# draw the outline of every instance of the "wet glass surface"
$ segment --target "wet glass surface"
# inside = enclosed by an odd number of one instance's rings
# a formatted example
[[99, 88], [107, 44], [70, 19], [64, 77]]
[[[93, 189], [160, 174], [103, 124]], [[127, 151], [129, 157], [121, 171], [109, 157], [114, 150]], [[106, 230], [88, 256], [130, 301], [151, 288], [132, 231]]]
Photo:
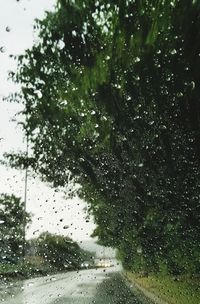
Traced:
[[59, 304], [70, 303], [123, 304], [160, 303], [193, 304], [200, 303], [199, 271], [200, 267], [200, 81], [200, 2], [193, 0], [152, 1], [145, 0], [1, 0], [0, 23], [0, 191], [0, 301], [9, 304]]

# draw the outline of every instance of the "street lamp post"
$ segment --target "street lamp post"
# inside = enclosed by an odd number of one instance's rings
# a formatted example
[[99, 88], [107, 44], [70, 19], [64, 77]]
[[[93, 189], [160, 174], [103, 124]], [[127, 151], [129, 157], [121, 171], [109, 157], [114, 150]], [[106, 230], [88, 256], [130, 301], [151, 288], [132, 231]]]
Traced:
[[[23, 219], [23, 246], [22, 250], [23, 262], [25, 261], [26, 249], [26, 216], [27, 200], [27, 194], [28, 178], [28, 164], [26, 164], [25, 172], [25, 176], [24, 191], [24, 202]], [[26, 155], [28, 161], [28, 134], [26, 137]]]

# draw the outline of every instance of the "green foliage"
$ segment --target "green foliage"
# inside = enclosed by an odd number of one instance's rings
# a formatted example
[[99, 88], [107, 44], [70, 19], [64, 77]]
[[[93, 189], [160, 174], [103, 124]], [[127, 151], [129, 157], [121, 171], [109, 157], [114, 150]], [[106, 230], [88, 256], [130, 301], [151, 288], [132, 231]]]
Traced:
[[24, 204], [21, 199], [13, 195], [1, 194], [0, 197], [0, 244], [1, 242], [0, 251], [0, 259], [1, 263], [16, 263], [22, 258], [24, 241], [24, 227], [30, 220], [30, 215], [24, 211]]
[[17, 259], [15, 254], [15, 259], [8, 259], [8, 257], [1, 260], [0, 269], [0, 278], [3, 278], [4, 280], [12, 278], [19, 279], [32, 278], [36, 276], [41, 276], [53, 274], [57, 273], [60, 271], [66, 271], [82, 269], [82, 264], [86, 261], [90, 261], [90, 266], [92, 266], [94, 261], [95, 254], [89, 251], [84, 250], [80, 248], [78, 244], [70, 239], [70, 238], [59, 235], [51, 234], [47, 232], [43, 232], [37, 239], [26, 240], [26, 255], [24, 259]]
[[35, 242], [36, 257], [37, 255], [43, 258], [45, 262], [50, 263], [55, 269], [59, 270], [78, 269], [83, 261], [84, 254], [86, 253], [82, 250], [76, 242], [73, 242], [70, 238], [58, 235], [54, 235], [47, 232], [41, 234]]
[[[11, 75], [14, 81], [22, 85], [22, 91], [17, 99], [25, 105], [24, 113], [26, 120], [24, 128], [29, 137], [33, 154], [30, 163], [41, 176], [55, 185], [66, 185], [70, 176], [82, 186], [80, 194], [89, 204], [98, 226], [94, 233], [102, 244], [118, 248], [124, 265], [129, 268], [134, 268], [140, 258], [137, 253], [138, 246], [142, 248], [142, 265], [150, 270], [159, 271], [159, 264], [166, 263], [169, 272], [175, 273], [186, 272], [194, 273], [199, 271], [199, 215], [200, 163], [199, 159], [200, 147], [199, 135], [200, 119], [199, 85], [200, 75], [199, 63], [200, 45], [199, 41], [200, 18], [200, 4], [196, 1], [149, 1], [145, 0], [127, 1], [77, 1], [59, 1], [55, 12], [47, 14], [45, 19], [36, 23], [39, 34], [39, 42], [18, 59], [19, 66], [18, 73]], [[23, 163], [21, 158], [13, 157], [17, 164]]]

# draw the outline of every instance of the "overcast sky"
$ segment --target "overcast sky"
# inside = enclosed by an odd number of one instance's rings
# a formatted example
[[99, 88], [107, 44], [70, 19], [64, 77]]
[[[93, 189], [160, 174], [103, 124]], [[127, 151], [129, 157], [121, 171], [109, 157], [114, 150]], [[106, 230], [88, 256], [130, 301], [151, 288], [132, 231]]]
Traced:
[[[21, 130], [12, 119], [20, 109], [20, 105], [3, 102], [2, 98], [10, 93], [18, 89], [14, 84], [7, 80], [8, 70], [15, 70], [16, 64], [14, 60], [8, 56], [11, 54], [19, 54], [23, 53], [25, 49], [31, 47], [34, 41], [33, 24], [35, 18], [43, 18], [45, 10], [52, 10], [55, 1], [51, 0], [0, 0], [1, 7], [0, 14], [0, 75], [0, 138], [3, 138], [0, 142], [0, 158], [4, 152], [22, 150], [24, 149], [23, 135]], [[86, 222], [84, 210], [87, 204], [78, 198], [70, 199], [65, 199], [62, 191], [57, 192], [48, 185], [43, 183], [37, 178], [28, 178], [28, 196], [27, 209], [32, 215], [32, 223], [27, 230], [27, 238], [37, 237], [43, 230], [70, 236], [76, 241], [91, 240], [90, 236], [95, 226], [92, 220]], [[24, 196], [24, 172], [0, 166], [0, 193], [12, 193], [23, 198]], [[69, 228], [65, 229], [67, 225]]]

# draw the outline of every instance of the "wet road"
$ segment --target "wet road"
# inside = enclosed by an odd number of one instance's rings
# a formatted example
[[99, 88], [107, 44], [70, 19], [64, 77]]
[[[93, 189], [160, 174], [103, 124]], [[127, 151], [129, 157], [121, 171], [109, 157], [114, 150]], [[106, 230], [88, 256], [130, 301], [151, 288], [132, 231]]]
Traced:
[[42, 277], [23, 281], [14, 283], [10, 283], [6, 286], [0, 286], [0, 302], [7, 304], [83, 304], [141, 304], [140, 300], [131, 292], [124, 282], [119, 272], [112, 268], [106, 268], [108, 269], [84, 270], [77, 272], [70, 272], [47, 277]]

